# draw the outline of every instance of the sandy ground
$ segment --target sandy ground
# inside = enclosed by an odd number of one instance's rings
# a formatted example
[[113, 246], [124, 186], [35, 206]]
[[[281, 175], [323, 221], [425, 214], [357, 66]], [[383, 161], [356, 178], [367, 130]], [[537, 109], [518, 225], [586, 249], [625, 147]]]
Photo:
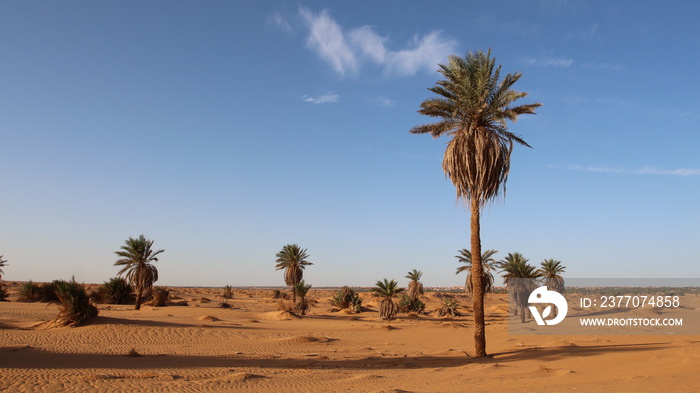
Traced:
[[[428, 315], [410, 316], [403, 314], [389, 322], [378, 319], [378, 302], [363, 293], [369, 311], [357, 314], [330, 311], [328, 300], [333, 292], [312, 290], [310, 297], [318, 302], [307, 317], [298, 318], [280, 313], [268, 290], [238, 289], [228, 302], [234, 309], [218, 308], [221, 288], [173, 288], [173, 302], [186, 301], [188, 306], [144, 307], [138, 311], [127, 305], [98, 305], [100, 315], [85, 326], [46, 329], [40, 324], [57, 316], [56, 304], [0, 302], [0, 391], [19, 392], [101, 391], [150, 392], [248, 391], [283, 392], [455, 392], [460, 391], [541, 392], [700, 392], [700, 336], [509, 336], [506, 324], [506, 299], [501, 295], [487, 295], [487, 333], [489, 358], [473, 359], [473, 330], [468, 309], [465, 317], [441, 318]], [[425, 297], [428, 312], [438, 307], [439, 301], [432, 292]], [[460, 294], [459, 303], [467, 306], [468, 300]], [[11, 287], [11, 301], [15, 296], [16, 284]]]

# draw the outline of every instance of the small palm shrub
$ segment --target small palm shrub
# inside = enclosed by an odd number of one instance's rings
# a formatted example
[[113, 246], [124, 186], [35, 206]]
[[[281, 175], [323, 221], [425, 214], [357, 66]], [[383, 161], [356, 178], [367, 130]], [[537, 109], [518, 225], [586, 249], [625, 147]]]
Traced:
[[383, 281], [378, 281], [372, 289], [372, 293], [376, 296], [382, 298], [380, 305], [380, 318], [386, 320], [390, 320], [394, 318], [398, 312], [398, 307], [393, 299], [404, 289], [398, 287], [398, 283], [394, 280], [390, 281], [384, 277]]
[[443, 298], [443, 304], [434, 312], [436, 316], [440, 317], [449, 316], [447, 315], [454, 317], [459, 316], [457, 309], [460, 307], [456, 300], [449, 298]]
[[306, 297], [309, 291], [312, 286], [306, 284], [304, 280], [303, 280], [291, 286], [297, 299], [297, 300], [294, 306], [294, 312], [302, 315], [306, 315], [309, 310], [311, 306]]
[[424, 311], [425, 307], [425, 303], [418, 299], [414, 299], [407, 295], [404, 295], [401, 299], [398, 304], [399, 312], [409, 313], [411, 312], [416, 313], [420, 313]]
[[40, 300], [38, 301], [45, 302], [59, 302], [58, 296], [56, 292], [59, 286], [67, 282], [63, 280], [53, 280], [55, 281], [40, 284]]
[[233, 298], [233, 287], [229, 285], [226, 285], [223, 289], [222, 293], [222, 297], [225, 299], [229, 299]]
[[151, 303], [153, 306], [162, 307], [167, 305], [168, 300], [170, 293], [169, 288], [163, 287], [153, 287], [152, 294], [153, 298]]
[[132, 304], [134, 301], [134, 291], [124, 278], [118, 277], [114, 277], [100, 286], [96, 293], [92, 294], [93, 301], [100, 303], [111, 304]]
[[7, 296], [8, 298], [9, 294], [4, 283], [0, 282], [0, 301], [7, 301]]
[[91, 303], [83, 285], [76, 283], [73, 278], [70, 282], [62, 281], [54, 281], [56, 295], [60, 304], [58, 317], [53, 322], [60, 326], [78, 326], [84, 323], [87, 318], [95, 317], [99, 314], [97, 308]]
[[362, 300], [357, 293], [351, 299], [350, 301], [349, 310], [355, 313], [359, 313], [362, 312]]
[[37, 302], [41, 300], [42, 294], [41, 287], [30, 280], [30, 281], [22, 284], [19, 289], [19, 296], [17, 300], [19, 302]]

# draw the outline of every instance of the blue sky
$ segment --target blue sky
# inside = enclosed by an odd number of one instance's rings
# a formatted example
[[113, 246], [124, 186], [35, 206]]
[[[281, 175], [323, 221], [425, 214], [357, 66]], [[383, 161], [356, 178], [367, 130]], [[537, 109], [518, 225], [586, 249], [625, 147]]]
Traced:
[[315, 286], [370, 285], [384, 277], [400, 279], [411, 269], [422, 269], [426, 286], [463, 285], [464, 277], [455, 275], [457, 250], [469, 246], [469, 212], [455, 201], [454, 189], [440, 169], [446, 140], [408, 133], [413, 126], [431, 121], [415, 112], [439, 77], [435, 67], [449, 55], [490, 48], [504, 71], [524, 73], [516, 88], [530, 93], [521, 103], [543, 102], [536, 116], [525, 116], [509, 127], [534, 147], [515, 149], [506, 197], [485, 208], [482, 218], [482, 247], [499, 250], [497, 260], [519, 251], [536, 264], [547, 258], [562, 260], [570, 277], [700, 277], [698, 258], [700, 170], [696, 72], [700, 63], [699, 2], [579, 1], [550, 1], [474, 2], [268, 2], [28, 2], [0, 2], [0, 252], [8, 261], [4, 279], [43, 281], [74, 276], [81, 282], [103, 282], [116, 274], [114, 253], [128, 236], [146, 235], [165, 251], [158, 265], [162, 285], [283, 285], [282, 273], [274, 270], [275, 254], [288, 242], [307, 248], [313, 263], [304, 277]]

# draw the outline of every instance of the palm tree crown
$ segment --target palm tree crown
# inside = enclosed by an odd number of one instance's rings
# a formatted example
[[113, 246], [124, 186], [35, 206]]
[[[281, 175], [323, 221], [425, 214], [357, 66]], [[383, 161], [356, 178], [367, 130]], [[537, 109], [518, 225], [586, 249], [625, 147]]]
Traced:
[[[493, 256], [499, 251], [495, 250], [488, 250], [482, 253], [481, 259], [483, 268], [483, 275], [484, 291], [489, 292], [493, 290], [494, 282], [495, 279], [493, 273], [496, 269], [497, 263]], [[463, 266], [459, 266], [456, 270], [456, 275], [467, 270], [467, 275], [465, 284], [465, 288], [468, 293], [473, 293], [473, 284], [471, 279], [472, 263], [471, 253], [467, 248], [459, 250], [460, 255], [455, 256], [458, 260], [459, 263], [463, 263]]]
[[534, 279], [542, 276], [541, 271], [529, 264], [529, 259], [525, 258], [521, 253], [516, 252], [514, 253], [510, 253], [500, 262], [500, 266], [504, 274], [503, 276], [505, 280], [506, 284], [508, 284], [509, 280], [521, 278]]
[[521, 254], [517, 253], [509, 253], [505, 260], [501, 262], [501, 267], [504, 273], [503, 277], [507, 287], [510, 301], [515, 308], [516, 315], [520, 313], [521, 322], [525, 322], [527, 310], [527, 305], [529, 294], [538, 287], [537, 279], [541, 277], [541, 271], [528, 263], [529, 260]]
[[544, 279], [544, 283], [548, 288], [549, 290], [553, 290], [562, 293], [565, 291], [564, 280], [561, 274], [565, 272], [565, 266], [562, 265], [560, 261], [552, 259], [548, 259], [541, 262], [540, 274]]
[[136, 291], [136, 303], [135, 308], [140, 310], [140, 303], [145, 291], [146, 295], [151, 291], [154, 282], [158, 281], [158, 269], [150, 263], [158, 261], [157, 255], [165, 251], [163, 249], [155, 251], [152, 248], [154, 241], [148, 239], [141, 235], [135, 239], [130, 237], [126, 240], [124, 245], [115, 254], [120, 257], [115, 263], [115, 265], [124, 267], [117, 274], [120, 275], [126, 272], [126, 278], [129, 283]]
[[283, 247], [281, 251], [276, 254], [277, 260], [276, 270], [280, 270], [285, 269], [285, 281], [286, 285], [291, 286], [300, 282], [303, 278], [303, 269], [309, 265], [313, 265], [313, 263], [307, 261], [308, 255], [305, 249], [300, 248], [298, 244], [288, 244]]
[[392, 299], [405, 289], [398, 287], [398, 283], [395, 279], [390, 281], [384, 277], [383, 281], [377, 281], [376, 285], [371, 290], [374, 295], [380, 297], [384, 299]]
[[514, 142], [530, 147], [524, 140], [507, 130], [507, 121], [516, 121], [520, 114], [534, 114], [540, 103], [514, 106], [510, 104], [528, 94], [510, 89], [522, 77], [520, 73], [508, 74], [500, 81], [500, 66], [496, 67], [490, 51], [469, 52], [464, 59], [451, 54], [447, 65], [439, 65], [439, 71], [445, 78], [428, 90], [440, 96], [423, 101], [419, 113], [441, 119], [437, 122], [414, 127], [409, 131], [416, 134], [429, 133], [435, 138], [445, 135], [451, 136], [443, 160], [443, 170], [456, 187], [457, 197], [469, 201], [476, 201], [481, 206], [499, 194], [501, 187], [505, 188], [510, 165], [510, 156]]

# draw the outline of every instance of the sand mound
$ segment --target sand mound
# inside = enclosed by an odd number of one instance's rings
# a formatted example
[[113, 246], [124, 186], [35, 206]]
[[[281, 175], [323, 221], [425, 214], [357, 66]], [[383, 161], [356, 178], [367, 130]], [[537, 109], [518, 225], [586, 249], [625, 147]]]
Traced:
[[299, 319], [301, 318], [289, 312], [283, 311], [272, 311], [266, 313], [260, 314], [260, 319], [275, 320], [288, 320]]
[[373, 381], [381, 379], [385, 378], [384, 377], [380, 375], [372, 374], [360, 374], [362, 375], [357, 375], [350, 378], [348, 379], [350, 380], [358, 382], [359, 381]]
[[279, 339], [283, 342], [294, 343], [311, 343], [318, 342], [325, 343], [329, 342], [334, 341], [333, 339], [326, 337], [304, 336], [293, 336], [295, 337], [290, 337]]
[[220, 319], [216, 317], [209, 315], [198, 317], [197, 320], [202, 321], [209, 321], [211, 322], [220, 321]]
[[239, 373], [234, 373], [227, 377], [226, 379], [230, 381], [236, 381], [241, 382], [257, 378], [264, 378], [264, 376], [245, 372], [237, 372]]

